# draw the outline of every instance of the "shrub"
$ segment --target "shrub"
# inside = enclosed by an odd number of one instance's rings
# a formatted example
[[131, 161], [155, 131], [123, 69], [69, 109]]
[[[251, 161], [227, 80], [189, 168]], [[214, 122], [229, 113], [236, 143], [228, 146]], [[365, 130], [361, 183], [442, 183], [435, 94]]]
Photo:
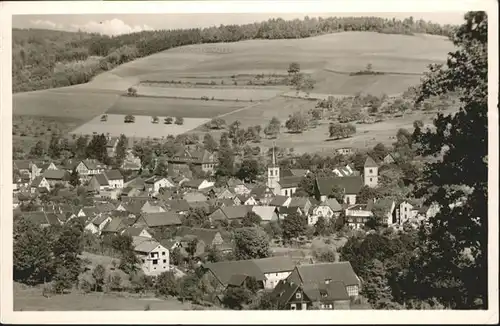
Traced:
[[179, 125], [183, 125], [184, 121], [182, 117], [176, 117], [175, 122], [175, 124]]

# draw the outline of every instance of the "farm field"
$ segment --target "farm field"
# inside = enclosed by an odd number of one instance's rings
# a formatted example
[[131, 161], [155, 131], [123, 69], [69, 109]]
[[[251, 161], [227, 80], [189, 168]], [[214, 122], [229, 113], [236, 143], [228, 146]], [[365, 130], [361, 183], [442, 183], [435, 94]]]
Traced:
[[134, 97], [122, 96], [106, 112], [110, 114], [118, 114], [147, 115], [151, 116], [155, 115], [170, 116], [174, 117], [179, 116], [186, 118], [212, 118], [219, 115], [228, 113], [248, 105], [248, 103], [237, 102], [233, 101], [207, 101], [184, 99], [172, 99], [148, 97]]
[[164, 97], [177, 98], [198, 99], [202, 97], [208, 97], [209, 99], [226, 100], [256, 101], [269, 99], [274, 97], [282, 91], [278, 89], [250, 89], [228, 88], [221, 89], [209, 88], [188, 88], [144, 86], [136, 87], [138, 95], [147, 97], [150, 96]]
[[151, 122], [152, 116], [135, 115], [135, 123], [124, 123], [124, 117], [127, 115], [119, 114], [109, 114], [106, 121], [101, 121], [101, 117], [97, 116], [69, 133], [79, 135], [105, 134], [109, 133], [111, 137], [118, 137], [124, 133], [127, 137], [142, 138], [161, 138], [170, 135], [175, 136], [184, 133], [197, 127], [209, 121], [211, 119], [197, 118], [184, 118], [184, 125], [168, 124], [163, 123], [165, 116], [158, 116], [160, 120], [156, 125]]

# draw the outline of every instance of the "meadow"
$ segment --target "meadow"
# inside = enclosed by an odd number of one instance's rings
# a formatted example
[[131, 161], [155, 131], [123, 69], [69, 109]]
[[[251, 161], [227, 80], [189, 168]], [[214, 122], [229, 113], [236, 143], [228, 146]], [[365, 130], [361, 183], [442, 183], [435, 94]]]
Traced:
[[275, 89], [240, 89], [236, 87], [220, 89], [210, 88], [189, 88], [167, 87], [143, 86], [136, 86], [138, 96], [176, 98], [199, 99], [202, 97], [207, 97], [208, 99], [242, 101], [253, 101], [266, 100], [276, 96], [282, 91]]
[[70, 134], [83, 135], [92, 135], [93, 133], [102, 134], [108, 134], [111, 136], [118, 137], [124, 133], [127, 137], [142, 138], [162, 138], [171, 135], [175, 136], [184, 133], [197, 127], [209, 121], [211, 119], [195, 118], [184, 118], [183, 125], [171, 124], [163, 124], [165, 116], [158, 116], [160, 123], [153, 124], [151, 116], [147, 116], [135, 115], [135, 123], [124, 123], [124, 119], [126, 115], [118, 114], [109, 114], [106, 121], [101, 121], [101, 117], [99, 116], [71, 131]]
[[108, 114], [118, 114], [147, 115], [151, 116], [155, 115], [170, 116], [174, 117], [179, 116], [186, 118], [210, 118], [236, 110], [243, 107], [249, 103], [245, 103], [232, 101], [207, 101], [184, 99], [172, 99], [149, 97], [137, 97], [121, 96], [107, 111]]

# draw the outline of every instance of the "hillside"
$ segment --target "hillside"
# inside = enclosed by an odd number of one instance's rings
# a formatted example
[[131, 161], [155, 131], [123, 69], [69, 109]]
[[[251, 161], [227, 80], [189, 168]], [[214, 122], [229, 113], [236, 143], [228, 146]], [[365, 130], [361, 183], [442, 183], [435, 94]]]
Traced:
[[52, 88], [86, 83], [101, 72], [110, 70], [118, 65], [127, 62], [172, 48], [184, 45], [206, 43], [231, 42], [256, 39], [290, 39], [305, 38], [317, 35], [347, 31], [372, 31], [382, 33], [412, 35], [416, 33], [424, 33], [447, 36], [451, 35], [454, 27], [448, 25], [442, 26], [421, 20], [415, 22], [412, 17], [404, 20], [391, 20], [373, 17], [311, 18], [307, 17], [303, 20], [286, 21], [282, 19], [273, 19], [259, 23], [243, 25], [232, 25], [199, 29], [151, 31], [130, 34], [113, 37], [84, 33], [76, 33], [42, 30], [13, 30], [13, 92], [20, 92]]

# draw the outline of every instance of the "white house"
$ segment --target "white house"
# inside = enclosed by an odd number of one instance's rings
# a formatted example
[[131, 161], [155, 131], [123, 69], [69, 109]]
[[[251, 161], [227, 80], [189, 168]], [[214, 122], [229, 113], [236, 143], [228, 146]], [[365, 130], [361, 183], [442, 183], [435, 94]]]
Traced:
[[147, 275], [156, 276], [170, 269], [169, 260], [169, 250], [163, 246], [155, 240], [148, 237], [132, 236], [134, 250], [140, 261], [143, 272]]
[[262, 272], [266, 279], [264, 282], [264, 289], [274, 289], [277, 284], [282, 280], [288, 278], [291, 273], [294, 269], [295, 265], [291, 258], [287, 256], [277, 256], [265, 258], [252, 260]]
[[373, 214], [369, 205], [361, 204], [357, 204], [347, 208], [345, 211], [346, 224], [350, 227], [354, 229], [358, 229], [363, 228], [367, 221]]
[[191, 180], [183, 182], [182, 185], [183, 187], [193, 189], [200, 190], [212, 187], [214, 186], [215, 182], [210, 181], [203, 179], [193, 179], [195, 180]]
[[32, 193], [38, 189], [39, 188], [46, 188], [49, 192], [51, 188], [49, 183], [46, 179], [46, 178], [42, 176], [39, 176], [34, 178], [31, 184], [31, 191]]
[[308, 225], [315, 225], [317, 221], [320, 216], [324, 218], [326, 222], [329, 221], [333, 218], [339, 216], [341, 211], [342, 211], [342, 207], [335, 198], [329, 198], [324, 201], [317, 206], [313, 208], [312, 213], [308, 218]]
[[93, 219], [85, 226], [85, 230], [89, 230], [92, 234], [96, 234], [100, 235], [105, 226], [113, 219], [109, 216], [105, 215], [100, 215], [98, 216], [97, 216]]
[[158, 193], [161, 187], [162, 188], [174, 188], [175, 186], [174, 182], [171, 180], [167, 178], [159, 176], [154, 176], [150, 178], [145, 180], [146, 190], [154, 193]]

